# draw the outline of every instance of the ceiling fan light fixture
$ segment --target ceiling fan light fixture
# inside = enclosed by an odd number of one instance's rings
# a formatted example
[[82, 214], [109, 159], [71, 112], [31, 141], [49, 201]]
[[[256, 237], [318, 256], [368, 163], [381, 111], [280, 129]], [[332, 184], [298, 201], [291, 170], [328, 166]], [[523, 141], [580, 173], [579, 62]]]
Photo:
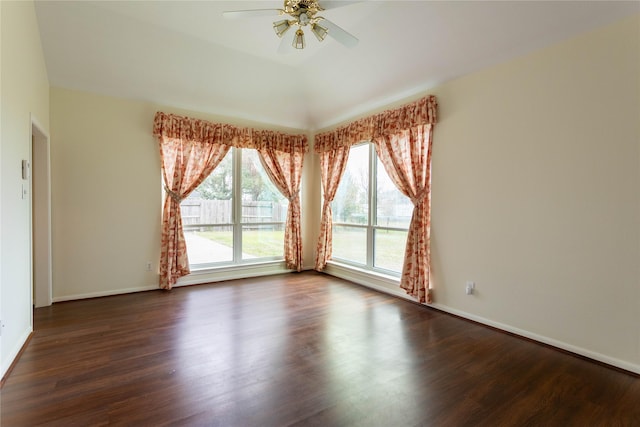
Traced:
[[302, 29], [298, 29], [295, 34], [293, 41], [292, 46], [297, 49], [304, 49], [305, 45], [304, 33]]
[[275, 32], [278, 36], [278, 37], [282, 37], [290, 27], [290, 25], [289, 21], [285, 19], [286, 20], [281, 20], [273, 23], [273, 27]]
[[320, 42], [323, 41], [326, 36], [328, 32], [327, 28], [323, 27], [320, 25], [316, 23], [317, 24], [312, 24], [311, 29], [311, 30], [316, 37]]
[[[283, 9], [262, 9], [227, 11], [222, 13], [228, 18], [236, 18], [244, 16], [261, 16], [276, 13], [284, 18], [272, 22], [272, 26], [276, 35], [281, 39], [277, 52], [284, 53], [290, 43], [296, 50], [302, 50], [307, 46], [303, 29], [305, 26], [312, 32], [319, 42], [324, 41], [327, 35], [346, 47], [351, 48], [358, 44], [358, 39], [329, 20], [318, 14], [326, 9], [318, 3], [325, 0], [284, 0]], [[342, 2], [326, 0], [329, 9], [340, 7], [336, 3]], [[290, 38], [285, 38], [285, 34], [294, 26], [293, 42]], [[343, 1], [344, 4], [355, 3], [352, 1]], [[356, 3], [363, 0], [355, 0]]]

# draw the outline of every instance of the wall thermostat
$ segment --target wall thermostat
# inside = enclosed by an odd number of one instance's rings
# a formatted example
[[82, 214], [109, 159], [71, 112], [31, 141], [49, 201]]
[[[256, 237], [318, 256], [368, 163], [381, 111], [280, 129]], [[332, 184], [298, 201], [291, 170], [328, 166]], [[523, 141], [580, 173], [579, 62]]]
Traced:
[[23, 180], [27, 180], [29, 179], [30, 171], [30, 165], [28, 161], [26, 160], [22, 160], [22, 178]]

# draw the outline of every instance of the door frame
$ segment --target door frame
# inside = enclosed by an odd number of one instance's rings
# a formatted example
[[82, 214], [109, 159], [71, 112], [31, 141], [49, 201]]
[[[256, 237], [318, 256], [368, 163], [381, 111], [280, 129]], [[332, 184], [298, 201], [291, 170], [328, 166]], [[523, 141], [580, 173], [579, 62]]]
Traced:
[[51, 194], [50, 137], [32, 113], [31, 115], [30, 138], [30, 160], [31, 170], [29, 174], [30, 198], [31, 273], [31, 299], [34, 306], [39, 307], [52, 305], [52, 247]]

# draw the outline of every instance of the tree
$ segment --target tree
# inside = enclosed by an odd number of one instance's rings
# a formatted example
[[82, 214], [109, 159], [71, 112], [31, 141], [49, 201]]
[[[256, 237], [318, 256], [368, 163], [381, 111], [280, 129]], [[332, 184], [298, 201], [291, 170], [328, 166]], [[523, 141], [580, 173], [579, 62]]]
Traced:
[[242, 175], [241, 180], [242, 190], [243, 194], [247, 194], [250, 195], [250, 200], [255, 201], [260, 200], [260, 196], [265, 186], [262, 178], [253, 160], [248, 156], [243, 156]]
[[231, 156], [228, 155], [205, 180], [199, 187], [198, 190], [202, 198], [208, 200], [230, 200], [232, 196], [232, 184], [233, 180]]
[[[281, 196], [277, 189], [275, 188], [262, 168], [256, 154], [258, 153], [247, 150], [242, 153], [241, 182], [242, 190], [242, 194], [248, 196], [249, 200], [254, 201], [269, 201], [278, 202]], [[198, 193], [202, 199], [209, 200], [229, 200], [232, 198], [233, 186], [233, 167], [232, 156], [229, 154], [203, 182], [198, 189]]]

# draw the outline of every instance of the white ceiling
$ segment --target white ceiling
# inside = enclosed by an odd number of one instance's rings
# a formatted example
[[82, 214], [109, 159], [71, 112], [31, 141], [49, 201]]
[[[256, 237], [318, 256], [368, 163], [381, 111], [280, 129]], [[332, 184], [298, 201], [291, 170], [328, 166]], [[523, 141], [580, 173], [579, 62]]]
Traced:
[[321, 43], [308, 33], [306, 49], [285, 54], [276, 53], [280, 41], [271, 28], [278, 15], [235, 20], [223, 19], [222, 12], [228, 10], [282, 8], [282, 0], [257, 1], [37, 1], [36, 8], [50, 83], [55, 86], [155, 102], [176, 107], [301, 129], [319, 129], [392, 102], [421, 93], [440, 83], [640, 12], [640, 1], [361, 1], [323, 12], [324, 16], [360, 39], [356, 48], [348, 49], [328, 37]]

